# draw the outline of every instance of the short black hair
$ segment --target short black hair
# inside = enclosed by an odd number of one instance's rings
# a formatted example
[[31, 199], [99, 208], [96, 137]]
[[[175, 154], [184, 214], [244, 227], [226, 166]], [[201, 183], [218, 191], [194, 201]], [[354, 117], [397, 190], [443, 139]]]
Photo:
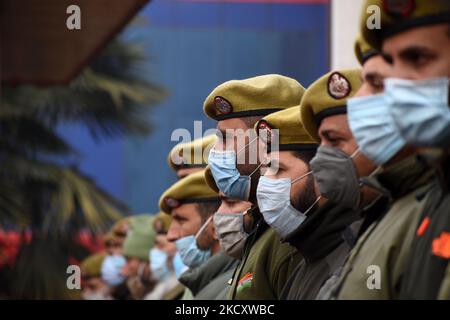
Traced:
[[221, 202], [219, 198], [216, 200], [218, 201], [204, 202], [197, 203], [199, 213], [201, 217], [202, 222], [204, 222], [217, 211], [221, 204]]
[[302, 151], [298, 150], [292, 150], [291, 153], [297, 158], [301, 160], [307, 164], [307, 165], [309, 169], [309, 164], [316, 154], [316, 150], [306, 150]]
[[250, 117], [245, 117], [241, 118], [245, 124], [246, 124], [247, 128], [253, 128], [256, 123], [264, 117], [262, 116], [248, 116]]

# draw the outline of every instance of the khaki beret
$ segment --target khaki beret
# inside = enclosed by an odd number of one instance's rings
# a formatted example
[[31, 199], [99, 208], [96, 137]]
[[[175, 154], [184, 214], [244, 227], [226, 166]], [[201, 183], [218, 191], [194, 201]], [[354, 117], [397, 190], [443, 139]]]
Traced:
[[211, 189], [206, 182], [203, 169], [201, 171], [193, 173], [185, 177], [178, 181], [165, 191], [160, 198], [159, 203], [160, 208], [165, 214], [170, 214], [173, 208], [176, 208], [183, 204], [190, 203], [215, 202], [219, 200], [218, 193]]
[[146, 261], [149, 259], [149, 253], [150, 249], [154, 246], [156, 234], [153, 226], [154, 216], [145, 214], [130, 217], [130, 224], [128, 233], [123, 246], [123, 252], [124, 256], [133, 258], [137, 258]]
[[360, 69], [345, 69], [347, 70], [331, 71], [314, 82], [306, 91], [301, 102], [300, 111], [302, 122], [309, 135], [318, 142], [321, 140], [318, 134], [318, 129], [322, 120], [327, 117], [339, 114], [346, 114], [347, 110], [346, 106], [348, 98], [352, 97], [360, 87], [362, 83]]
[[255, 124], [255, 129], [259, 135], [262, 130], [267, 130], [272, 133], [268, 135], [269, 141], [274, 138], [274, 136], [272, 130], [274, 129], [278, 130], [279, 151], [288, 150], [316, 150], [318, 146], [316, 142], [312, 139], [303, 126], [300, 115], [300, 106], [296, 106], [291, 108], [276, 112], [266, 116]]
[[204, 173], [205, 179], [208, 186], [213, 190], [218, 193], [220, 191], [216, 184], [214, 177], [213, 177], [211, 169], [209, 165], [205, 168]]
[[106, 256], [106, 252], [102, 252], [100, 253], [92, 254], [83, 260], [80, 265], [83, 277], [100, 277], [101, 275], [101, 267], [104, 260]]
[[127, 217], [128, 218], [124, 218], [116, 222], [112, 227], [110, 231], [115, 237], [125, 237], [128, 231], [129, 223], [129, 218]]
[[214, 145], [217, 139], [217, 135], [213, 134], [191, 141], [192, 142], [180, 143], [173, 147], [168, 156], [168, 164], [172, 169], [177, 170], [182, 168], [186, 168], [205, 167], [207, 164], [207, 160], [209, 151]]
[[[360, 29], [363, 36], [370, 45], [378, 50], [381, 50], [382, 41], [386, 38], [413, 28], [428, 25], [442, 23], [450, 23], [450, 0], [366, 0], [363, 6], [360, 23]], [[380, 28], [368, 28], [376, 15], [370, 8], [370, 6], [377, 6], [380, 10]]]
[[369, 45], [361, 35], [359, 35], [356, 40], [355, 43], [354, 47], [355, 55], [361, 65], [365, 65], [363, 64], [369, 59], [374, 56], [379, 55], [379, 52]]
[[233, 118], [239, 118], [253, 116], [264, 116], [277, 111], [298, 105], [299, 102], [305, 90], [303, 86], [295, 80], [291, 78], [274, 74], [270, 74], [242, 80], [232, 80], [224, 83], [215, 88], [206, 99], [204, 103], [204, 111], [207, 116], [218, 121]]

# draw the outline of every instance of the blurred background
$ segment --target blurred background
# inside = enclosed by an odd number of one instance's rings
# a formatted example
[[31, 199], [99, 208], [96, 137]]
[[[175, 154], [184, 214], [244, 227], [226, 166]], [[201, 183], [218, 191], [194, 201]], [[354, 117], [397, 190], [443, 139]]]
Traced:
[[[0, 93], [0, 296], [7, 298], [70, 298], [73, 293], [65, 289], [65, 269], [68, 263], [77, 263], [87, 255], [102, 249], [101, 234], [123, 215], [158, 212], [158, 200], [162, 192], [177, 179], [167, 164], [167, 154], [178, 141], [171, 141], [171, 133], [178, 128], [186, 128], [194, 136], [194, 121], [202, 121], [203, 132], [215, 125], [203, 115], [202, 106], [204, 99], [218, 84], [233, 79], [241, 79], [274, 72], [294, 78], [306, 87], [331, 68], [356, 67], [353, 50], [360, 0], [80, 0], [0, 0], [0, 50], [2, 83]], [[67, 10], [72, 4], [79, 5], [81, 16], [81, 29], [67, 29], [66, 22], [73, 12]]]

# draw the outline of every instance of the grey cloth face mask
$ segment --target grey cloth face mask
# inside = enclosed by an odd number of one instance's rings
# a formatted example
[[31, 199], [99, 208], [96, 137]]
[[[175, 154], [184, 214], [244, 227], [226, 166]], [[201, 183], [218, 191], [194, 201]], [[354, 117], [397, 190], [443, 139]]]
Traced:
[[354, 165], [352, 159], [359, 152], [359, 148], [350, 156], [336, 148], [325, 146], [319, 146], [316, 154], [310, 163], [313, 174], [318, 184], [321, 195], [334, 203], [341, 204], [354, 209], [359, 207], [361, 199], [361, 194], [360, 189], [361, 185]]
[[248, 238], [248, 234], [244, 230], [244, 216], [253, 208], [250, 208], [242, 213], [224, 213], [216, 212], [213, 217], [213, 220], [217, 235], [219, 239], [220, 245], [224, 253], [236, 259], [241, 259], [242, 257], [246, 240]]

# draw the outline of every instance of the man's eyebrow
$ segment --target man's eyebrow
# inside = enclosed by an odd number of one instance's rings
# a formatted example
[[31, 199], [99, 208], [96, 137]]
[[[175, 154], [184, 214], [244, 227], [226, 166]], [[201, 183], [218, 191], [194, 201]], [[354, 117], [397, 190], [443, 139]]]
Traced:
[[186, 218], [181, 215], [176, 213], [174, 213], [172, 217], [174, 219], [178, 219], [179, 220], [184, 219]]
[[328, 129], [320, 130], [321, 135], [328, 136], [332, 133], [336, 133], [337, 132], [333, 129], [332, 128]]
[[364, 74], [364, 80], [367, 80], [382, 79], [384, 78], [382, 74], [377, 71], [370, 71]]
[[424, 51], [429, 52], [433, 52], [433, 50], [427, 47], [418, 45], [415, 45], [401, 49], [399, 54], [401, 55], [406, 53], [407, 54], [413, 52], [411, 53], [415, 53], [419, 51], [423, 52]]
[[399, 56], [404, 57], [404, 58], [408, 56], [415, 55], [420, 54], [418, 53], [425, 54], [434, 54], [434, 51], [427, 47], [422, 46], [418, 45], [414, 45], [416, 46], [411, 46], [403, 49], [399, 51]]

